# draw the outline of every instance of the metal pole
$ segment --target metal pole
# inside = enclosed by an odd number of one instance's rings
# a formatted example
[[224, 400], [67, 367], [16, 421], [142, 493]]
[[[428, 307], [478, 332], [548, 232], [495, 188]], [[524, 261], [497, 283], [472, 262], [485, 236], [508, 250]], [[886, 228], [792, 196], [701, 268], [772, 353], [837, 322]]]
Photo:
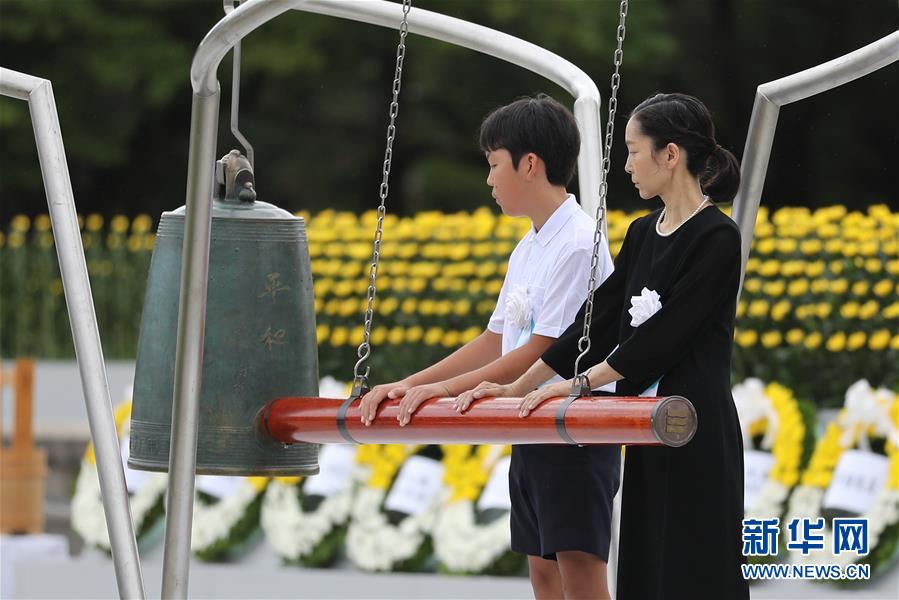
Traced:
[[741, 231], [742, 237], [741, 282], [750, 251], [754, 228], [771, 152], [780, 107], [830, 90], [876, 71], [899, 60], [899, 30], [846, 55], [786, 77], [758, 86], [741, 165], [742, 182], [734, 203], [732, 214]]
[[163, 569], [162, 598], [187, 598], [197, 442], [197, 430], [203, 359], [209, 247], [211, 227], [214, 167], [220, 93], [205, 96], [193, 95], [185, 222], [175, 363], [174, 393], [171, 438]]
[[93, 444], [119, 594], [121, 598], [144, 598], [144, 588], [121, 457], [99, 334], [71, 185], [52, 87], [49, 81], [2, 68], [0, 72], [0, 92], [5, 95], [27, 100], [29, 104], [62, 279]]

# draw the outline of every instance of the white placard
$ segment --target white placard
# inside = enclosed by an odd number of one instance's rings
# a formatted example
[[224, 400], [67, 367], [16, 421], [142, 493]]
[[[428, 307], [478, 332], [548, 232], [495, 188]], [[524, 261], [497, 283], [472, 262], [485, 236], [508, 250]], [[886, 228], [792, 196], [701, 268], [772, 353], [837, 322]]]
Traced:
[[149, 476], [149, 472], [129, 468], [127, 463], [130, 456], [130, 437], [126, 436], [121, 439], [121, 443], [120, 451], [122, 459], [127, 489], [129, 493], [135, 493], [143, 484]]
[[411, 515], [416, 515], [425, 510], [434, 500], [441, 488], [445, 466], [439, 461], [421, 456], [412, 456], [405, 461], [385, 501], [385, 508], [405, 513]]
[[316, 495], [328, 497], [346, 488], [349, 482], [355, 462], [356, 450], [355, 446], [347, 444], [327, 444], [322, 447], [319, 457], [320, 473], [307, 479], [302, 489], [306, 495]]
[[477, 502], [477, 509], [481, 511], [489, 509], [496, 509], [511, 510], [511, 502], [508, 483], [511, 458], [509, 455], [499, 460], [492, 471], [489, 479], [482, 492], [480, 497]]
[[197, 475], [195, 482], [196, 490], [203, 492], [218, 499], [222, 499], [232, 494], [240, 485], [244, 484], [244, 478], [237, 476], [227, 476]]
[[823, 498], [822, 507], [826, 509], [836, 509], [864, 515], [871, 507], [876, 497], [885, 487], [888, 477], [889, 460], [885, 456], [871, 452], [855, 450], [846, 450], [842, 454], [836, 467], [830, 484]]
[[773, 453], [755, 450], [744, 450], [744, 510], [749, 510], [755, 500], [767, 481], [775, 461]]

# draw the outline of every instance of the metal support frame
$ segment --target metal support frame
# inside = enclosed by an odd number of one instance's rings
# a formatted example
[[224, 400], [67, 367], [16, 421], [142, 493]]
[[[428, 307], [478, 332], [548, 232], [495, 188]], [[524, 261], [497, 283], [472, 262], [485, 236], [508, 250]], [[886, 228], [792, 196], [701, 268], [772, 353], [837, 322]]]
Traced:
[[67, 307], [95, 453], [103, 504], [119, 593], [122, 598], [144, 598], [144, 588], [125, 479], [98, 328], [71, 184], [56, 106], [50, 81], [0, 67], [0, 94], [28, 102], [49, 210]]
[[741, 288], [753, 237], [753, 233], [773, 143], [780, 107], [833, 89], [899, 61], [899, 30], [855, 51], [812, 68], [758, 86], [749, 127], [745, 143], [741, 167], [742, 181], [734, 203], [732, 214], [741, 231], [742, 239], [741, 272]]
[[[169, 471], [170, 475], [163, 569], [162, 596], [166, 598], [187, 598], [199, 399], [201, 387], [212, 195], [220, 88], [216, 75], [219, 65], [229, 50], [251, 32], [286, 11], [296, 9], [394, 28], [402, 21], [402, 5], [381, 0], [255, 0], [242, 4], [215, 25], [200, 44], [192, 62], [191, 75], [193, 95], [186, 202], [185, 235], [175, 365], [174, 399]], [[553, 81], [576, 97], [573, 110], [582, 138], [578, 166], [582, 207], [592, 215], [599, 200], [601, 154], [600, 131], [600, 95], [595, 83], [580, 69], [568, 61], [536, 45], [506, 34], [458, 19], [421, 9], [415, 9], [409, 24], [410, 32], [472, 49], [524, 67]]]

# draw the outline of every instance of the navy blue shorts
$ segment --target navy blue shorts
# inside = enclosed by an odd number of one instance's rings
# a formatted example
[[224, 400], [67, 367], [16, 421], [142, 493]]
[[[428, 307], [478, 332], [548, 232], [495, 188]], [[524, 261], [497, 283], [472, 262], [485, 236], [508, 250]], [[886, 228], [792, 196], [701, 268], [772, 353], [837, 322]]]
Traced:
[[545, 444], [513, 445], [509, 479], [511, 502], [511, 547], [513, 551], [554, 560], [558, 551], [581, 551], [595, 554], [608, 563], [612, 515], [612, 502], [619, 485], [621, 454], [620, 446], [586, 446]]

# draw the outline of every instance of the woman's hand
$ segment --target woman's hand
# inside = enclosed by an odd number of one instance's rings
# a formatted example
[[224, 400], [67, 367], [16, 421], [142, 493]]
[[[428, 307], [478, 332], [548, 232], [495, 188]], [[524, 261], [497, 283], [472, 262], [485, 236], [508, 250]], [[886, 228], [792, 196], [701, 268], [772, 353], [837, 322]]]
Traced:
[[361, 416], [361, 422], [368, 427], [375, 418], [377, 408], [382, 401], [388, 398], [393, 399], [402, 397], [411, 386], [404, 381], [382, 384], [376, 386], [363, 396], [360, 406]]
[[566, 381], [558, 382], [544, 386], [525, 395], [519, 406], [519, 417], [526, 417], [542, 403], [551, 398], [561, 396], [569, 396], [572, 384], [571, 379]]
[[476, 400], [487, 397], [517, 397], [523, 394], [522, 384], [518, 381], [510, 384], [500, 384], [486, 381], [479, 384], [473, 390], [469, 390], [458, 396], [455, 401], [454, 406], [457, 412], [461, 413], [468, 409], [475, 399]]
[[400, 426], [404, 426], [409, 423], [414, 412], [422, 403], [431, 398], [438, 397], [452, 396], [449, 391], [443, 383], [435, 383], [416, 386], [406, 389], [399, 407], [399, 412], [397, 416]]

